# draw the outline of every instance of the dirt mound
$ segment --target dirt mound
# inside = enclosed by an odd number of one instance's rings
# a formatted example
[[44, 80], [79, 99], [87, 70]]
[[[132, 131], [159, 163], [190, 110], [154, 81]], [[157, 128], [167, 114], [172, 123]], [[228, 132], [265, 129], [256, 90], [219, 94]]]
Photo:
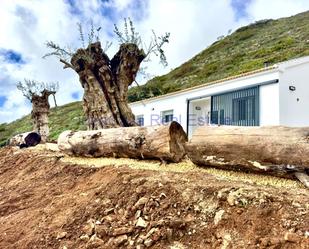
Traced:
[[169, 171], [156, 171], [141, 169], [133, 169], [127, 166], [113, 166], [95, 167], [64, 162], [60, 153], [28, 149], [22, 150], [11, 148], [0, 149], [0, 192], [1, 196], [0, 207], [0, 248], [155, 248], [308, 248], [309, 240], [309, 191], [303, 188], [261, 186], [245, 182], [218, 178], [213, 175], [200, 171], [177, 172]]

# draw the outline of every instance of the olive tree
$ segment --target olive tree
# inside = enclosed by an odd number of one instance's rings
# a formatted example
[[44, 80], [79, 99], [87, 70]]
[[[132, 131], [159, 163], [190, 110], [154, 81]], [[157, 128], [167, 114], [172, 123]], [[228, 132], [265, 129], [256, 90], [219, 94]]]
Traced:
[[56, 106], [56, 100], [55, 95], [59, 87], [59, 83], [51, 83], [37, 82], [39, 81], [25, 79], [24, 82], [18, 82], [17, 87], [23, 94], [27, 99], [31, 101], [32, 105], [32, 110], [31, 115], [33, 122], [33, 130], [38, 132], [41, 136], [42, 142], [46, 142], [49, 134], [48, 117], [50, 107], [48, 99], [50, 95], [53, 95]]
[[85, 39], [81, 24], [78, 25], [82, 47], [73, 52], [63, 48], [51, 41], [47, 42], [47, 47], [51, 49], [50, 53], [46, 54], [43, 58], [50, 56], [55, 56], [59, 58], [60, 62], [64, 64], [64, 68], [69, 68], [74, 70], [79, 76], [80, 82], [84, 90], [83, 103], [83, 107], [89, 130], [117, 127], [123, 127], [136, 126], [135, 118], [130, 107], [129, 107], [127, 98], [129, 86], [133, 83], [140, 68], [141, 63], [149, 60], [151, 54], [158, 56], [163, 66], [167, 64], [163, 48], [163, 45], [169, 41], [169, 33], [159, 37], [153, 32], [152, 39], [146, 46], [130, 19], [124, 19], [124, 30], [120, 30], [115, 24], [114, 32], [118, 38], [120, 46], [118, 52], [110, 59], [106, 53], [106, 49], [110, 47], [111, 43], [106, 43], [104, 49], [99, 39], [99, 32], [101, 28], [95, 29], [92, 23], [90, 32], [88, 35], [88, 43], [85, 47]]

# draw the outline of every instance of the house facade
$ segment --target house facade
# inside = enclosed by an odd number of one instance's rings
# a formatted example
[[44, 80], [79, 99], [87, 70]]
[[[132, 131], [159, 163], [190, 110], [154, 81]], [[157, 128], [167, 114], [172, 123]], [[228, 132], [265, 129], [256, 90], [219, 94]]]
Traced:
[[201, 85], [176, 92], [132, 103], [130, 105], [138, 123], [145, 126], [161, 124], [169, 122], [173, 120], [179, 122], [190, 137], [197, 127], [203, 125], [225, 125], [248, 126], [282, 125], [289, 126], [309, 126], [309, 55], [280, 63], [273, 66]]

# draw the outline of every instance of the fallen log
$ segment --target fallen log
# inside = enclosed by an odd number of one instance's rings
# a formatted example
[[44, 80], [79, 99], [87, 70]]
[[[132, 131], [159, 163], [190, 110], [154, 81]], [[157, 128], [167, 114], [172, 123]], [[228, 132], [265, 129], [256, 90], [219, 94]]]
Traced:
[[170, 124], [164, 125], [144, 127], [129, 127], [115, 128], [87, 131], [66, 131], [61, 133], [58, 139], [58, 146], [60, 150], [68, 154], [89, 157], [114, 157], [137, 158], [159, 159], [167, 161], [178, 162], [186, 155], [184, 145], [187, 140], [187, 137], [180, 124], [176, 122], [171, 122]]
[[8, 145], [13, 146], [18, 146], [21, 148], [25, 148], [33, 146], [35, 146], [41, 142], [41, 137], [39, 133], [35, 132], [27, 132], [19, 134], [18, 134], [11, 138]]
[[[198, 128], [190, 141], [186, 145], [187, 155], [195, 164], [209, 166], [224, 169], [275, 175], [276, 176], [288, 178], [298, 178], [302, 175], [302, 182], [304, 182], [304, 177], [309, 171], [309, 127], [303, 128], [295, 128], [279, 126], [263, 127], [244, 127], [222, 126], [218, 127], [204, 126]], [[294, 174], [298, 172], [302, 174]]]
[[26, 136], [30, 133], [32, 132], [24, 132], [26, 133], [21, 133], [16, 135], [11, 138], [10, 139], [8, 143], [9, 146], [20, 146], [23, 142], [24, 144], [25, 138]]

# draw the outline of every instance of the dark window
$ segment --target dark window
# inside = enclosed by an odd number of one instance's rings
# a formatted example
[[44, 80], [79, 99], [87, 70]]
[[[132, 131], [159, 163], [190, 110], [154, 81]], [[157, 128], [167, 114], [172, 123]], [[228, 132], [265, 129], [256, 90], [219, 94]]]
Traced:
[[162, 114], [162, 123], [168, 123], [173, 121], [173, 110], [169, 110], [167, 111], [163, 111]]
[[232, 109], [233, 122], [243, 121], [250, 120], [254, 120], [255, 118], [255, 102], [254, 97], [242, 97], [244, 98], [233, 99], [233, 111]]
[[136, 122], [137, 122], [139, 126], [144, 126], [144, 116], [143, 115], [140, 115], [136, 116]]
[[220, 112], [220, 124], [223, 124], [221, 125], [225, 124], [225, 118], [224, 113], [224, 109], [221, 109]]
[[214, 124], [218, 124], [218, 111], [213, 111], [211, 114], [211, 123]]

